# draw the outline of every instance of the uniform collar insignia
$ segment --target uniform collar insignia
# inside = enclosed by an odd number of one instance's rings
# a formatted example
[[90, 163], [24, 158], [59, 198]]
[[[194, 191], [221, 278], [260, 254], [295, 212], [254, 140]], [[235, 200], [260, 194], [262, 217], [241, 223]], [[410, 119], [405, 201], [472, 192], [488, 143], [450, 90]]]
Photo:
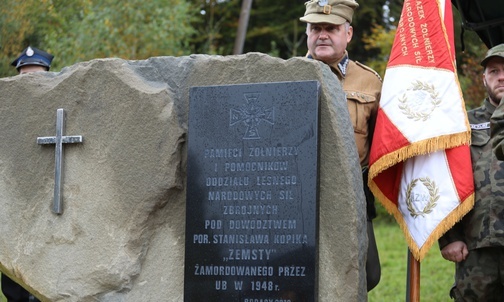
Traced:
[[343, 76], [344, 77], [346, 76], [347, 66], [348, 68], [349, 59], [347, 54], [345, 54], [345, 55], [341, 61], [337, 65]]

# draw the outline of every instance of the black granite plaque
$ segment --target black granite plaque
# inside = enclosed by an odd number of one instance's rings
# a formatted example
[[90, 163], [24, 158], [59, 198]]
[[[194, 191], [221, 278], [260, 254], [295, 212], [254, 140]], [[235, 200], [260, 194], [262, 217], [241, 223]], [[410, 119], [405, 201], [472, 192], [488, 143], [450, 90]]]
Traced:
[[305, 302], [316, 301], [318, 210], [318, 157], [319, 83], [315, 81], [302, 81], [221, 86], [191, 87], [190, 94], [188, 145], [185, 265], [184, 301], [269, 302]]

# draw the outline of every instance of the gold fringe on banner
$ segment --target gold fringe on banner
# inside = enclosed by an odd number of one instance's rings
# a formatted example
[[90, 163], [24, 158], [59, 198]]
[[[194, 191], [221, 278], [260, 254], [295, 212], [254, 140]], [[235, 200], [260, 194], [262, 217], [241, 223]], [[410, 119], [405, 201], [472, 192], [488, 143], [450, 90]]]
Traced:
[[455, 134], [451, 134], [432, 138], [417, 142], [399, 149], [390, 153], [386, 154], [380, 158], [369, 167], [369, 179], [371, 180], [383, 171], [395, 165], [408, 159], [419, 155], [423, 155], [460, 146], [465, 144], [469, 144], [471, 133], [469, 129], [468, 131]]

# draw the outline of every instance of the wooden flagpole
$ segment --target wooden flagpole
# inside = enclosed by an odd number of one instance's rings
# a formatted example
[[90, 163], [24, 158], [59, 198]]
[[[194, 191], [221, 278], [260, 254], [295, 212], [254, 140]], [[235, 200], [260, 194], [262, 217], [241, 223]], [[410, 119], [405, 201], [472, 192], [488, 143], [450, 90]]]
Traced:
[[408, 256], [407, 279], [406, 302], [420, 302], [420, 261], [416, 260], [410, 250], [408, 248]]

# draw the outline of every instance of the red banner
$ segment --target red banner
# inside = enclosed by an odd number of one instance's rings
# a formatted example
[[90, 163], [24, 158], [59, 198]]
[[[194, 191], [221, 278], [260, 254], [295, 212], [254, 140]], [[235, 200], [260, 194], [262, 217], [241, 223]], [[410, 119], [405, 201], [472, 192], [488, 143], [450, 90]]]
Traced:
[[434, 242], [470, 210], [474, 202], [474, 187], [469, 146], [470, 131], [461, 90], [456, 73], [451, 2], [447, 1], [425, 0], [405, 0], [384, 79], [380, 104], [370, 156], [369, 186], [379, 201], [396, 219], [402, 228], [411, 252], [418, 261], [422, 260]]

